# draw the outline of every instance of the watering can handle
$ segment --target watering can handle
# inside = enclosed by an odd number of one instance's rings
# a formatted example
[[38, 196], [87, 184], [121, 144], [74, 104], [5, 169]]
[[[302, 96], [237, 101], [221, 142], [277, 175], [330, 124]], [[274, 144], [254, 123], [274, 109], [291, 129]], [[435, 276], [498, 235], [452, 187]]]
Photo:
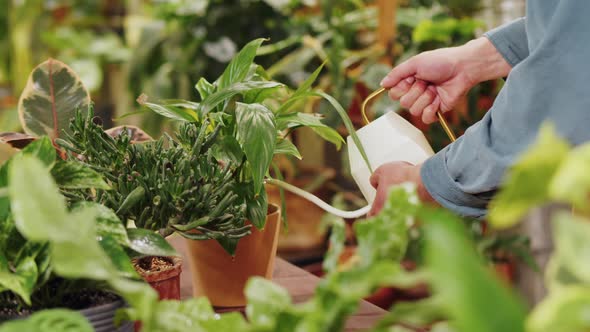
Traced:
[[[381, 88], [375, 91], [368, 96], [363, 102], [361, 106], [361, 111], [363, 119], [366, 125], [370, 123], [370, 122], [366, 114], [366, 108], [369, 102], [373, 99], [381, 94], [387, 90], [385, 88]], [[452, 143], [456, 140], [456, 137], [443, 116], [440, 112], [437, 112], [437, 116], [442, 127]]]

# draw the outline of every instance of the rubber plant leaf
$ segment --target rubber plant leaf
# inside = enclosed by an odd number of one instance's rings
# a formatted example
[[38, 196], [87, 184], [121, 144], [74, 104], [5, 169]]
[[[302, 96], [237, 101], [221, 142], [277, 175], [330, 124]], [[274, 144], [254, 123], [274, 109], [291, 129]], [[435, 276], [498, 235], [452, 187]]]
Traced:
[[570, 146], [566, 141], [558, 137], [552, 127], [548, 125], [543, 125], [536, 143], [518, 159], [508, 172], [503, 187], [489, 205], [488, 219], [492, 226], [498, 228], [505, 228], [515, 225], [532, 208], [540, 205], [549, 201], [549, 187], [553, 178], [570, 151]]
[[140, 254], [147, 256], [176, 256], [178, 255], [172, 246], [160, 235], [152, 231], [145, 229], [128, 229], [128, 235], [130, 243], [129, 248]]
[[254, 184], [254, 192], [259, 193], [263, 186], [264, 175], [268, 172], [275, 151], [277, 130], [274, 115], [267, 107], [261, 104], [249, 104], [237, 103], [236, 108], [237, 138], [251, 167]]
[[65, 64], [55, 59], [49, 59], [35, 68], [32, 72], [18, 102], [18, 111], [22, 126], [27, 134], [38, 136], [48, 135], [53, 140], [60, 137], [62, 131], [69, 131], [69, 122], [75, 115], [76, 109], [87, 111], [91, 101], [89, 93], [80, 79], [74, 71]]
[[72, 332], [93, 332], [94, 329], [87, 320], [80, 312], [63, 309], [50, 309], [38, 312], [25, 319], [12, 320], [1, 325], [0, 328], [0, 332], [11, 332], [34, 331], [49, 331]]

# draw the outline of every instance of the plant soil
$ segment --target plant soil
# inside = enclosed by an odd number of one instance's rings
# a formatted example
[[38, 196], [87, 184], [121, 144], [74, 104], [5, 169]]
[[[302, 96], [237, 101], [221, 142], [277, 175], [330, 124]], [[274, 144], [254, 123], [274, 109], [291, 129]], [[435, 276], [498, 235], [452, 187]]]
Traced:
[[10, 320], [19, 317], [25, 317], [37, 311], [48, 309], [56, 308], [56, 307], [74, 310], [81, 310], [115, 302], [121, 298], [116, 295], [107, 291], [99, 290], [87, 289], [71, 293], [63, 296], [59, 306], [54, 306], [42, 307], [33, 305], [33, 307], [28, 308], [21, 305], [14, 296], [9, 296], [5, 297], [0, 305], [0, 322]]
[[162, 257], [150, 256], [148, 257], [144, 257], [138, 260], [135, 264], [136, 269], [141, 275], [145, 275], [149, 273], [157, 272], [162, 271], [166, 271], [171, 269], [174, 267], [174, 263], [172, 259], [168, 257]]

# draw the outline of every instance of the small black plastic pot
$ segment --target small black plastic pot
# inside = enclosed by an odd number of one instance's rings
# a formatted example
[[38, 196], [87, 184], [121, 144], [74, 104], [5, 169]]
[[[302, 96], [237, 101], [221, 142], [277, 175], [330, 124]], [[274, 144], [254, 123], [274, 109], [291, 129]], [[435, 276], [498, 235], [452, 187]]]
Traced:
[[126, 305], [124, 301], [119, 299], [117, 301], [78, 311], [86, 317], [96, 332], [134, 332], [134, 322], [124, 322], [121, 326], [117, 327], [112, 323], [117, 310], [125, 307]]

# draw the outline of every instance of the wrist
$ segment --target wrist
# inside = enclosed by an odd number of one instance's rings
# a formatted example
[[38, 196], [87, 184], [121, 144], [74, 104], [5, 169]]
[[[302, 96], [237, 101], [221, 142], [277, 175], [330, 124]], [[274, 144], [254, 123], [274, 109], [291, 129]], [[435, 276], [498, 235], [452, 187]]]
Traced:
[[486, 81], [508, 76], [512, 68], [487, 37], [481, 37], [470, 41], [464, 45], [460, 46], [462, 55], [459, 61], [461, 67], [466, 76], [466, 79], [473, 85]]

